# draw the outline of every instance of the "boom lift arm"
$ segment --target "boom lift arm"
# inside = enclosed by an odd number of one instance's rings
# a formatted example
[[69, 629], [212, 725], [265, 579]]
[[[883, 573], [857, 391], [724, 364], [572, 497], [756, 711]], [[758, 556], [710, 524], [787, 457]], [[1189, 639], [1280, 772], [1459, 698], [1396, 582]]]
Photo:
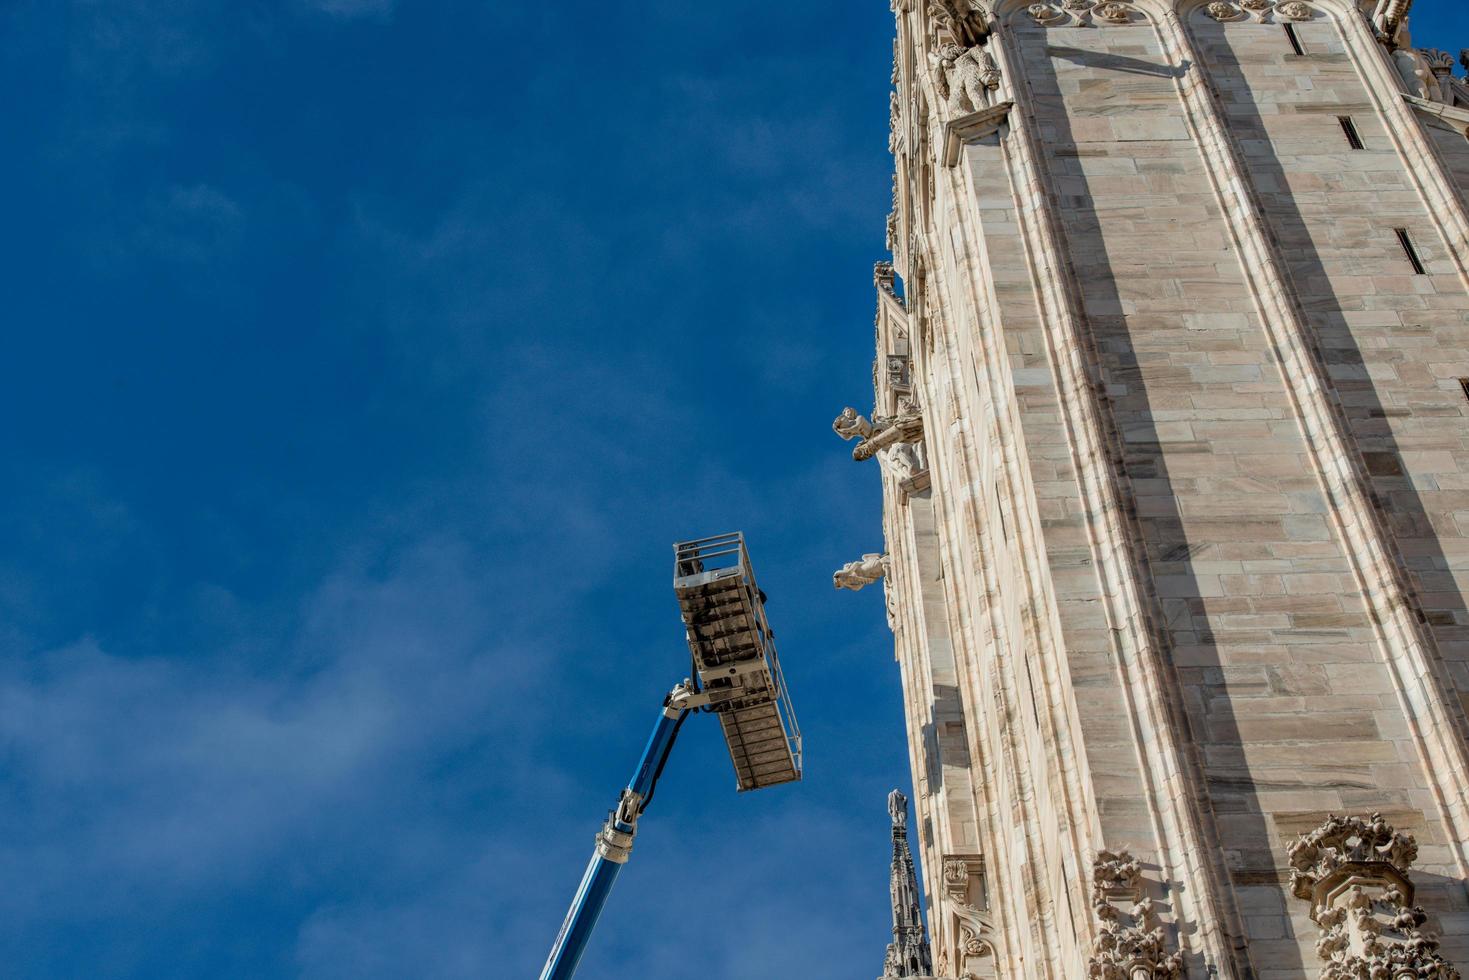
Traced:
[[686, 679], [668, 695], [634, 774], [596, 839], [595, 850], [541, 975], [541, 980], [569, 980], [574, 974], [620, 870], [630, 857], [639, 819], [651, 801], [659, 777], [670, 754], [682, 724], [691, 710], [710, 702], [710, 695], [695, 691], [691, 682]]
[[690, 712], [702, 709], [718, 716], [741, 792], [798, 781], [801, 777], [801, 740], [764, 610], [765, 596], [755, 582], [742, 534], [734, 533], [675, 544], [675, 589], [692, 661], [693, 677], [678, 685], [668, 695], [633, 776], [596, 839], [595, 849], [541, 975], [541, 980], [572, 980], [614, 883], [631, 853], [638, 821], [647, 808], [680, 729]]

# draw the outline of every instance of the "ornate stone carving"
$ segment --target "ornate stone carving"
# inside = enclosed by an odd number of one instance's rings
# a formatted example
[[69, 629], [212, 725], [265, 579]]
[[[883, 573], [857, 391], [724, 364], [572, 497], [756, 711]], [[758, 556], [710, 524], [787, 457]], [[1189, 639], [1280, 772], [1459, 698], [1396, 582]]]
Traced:
[[983, 109], [992, 102], [991, 92], [999, 86], [1000, 74], [992, 55], [978, 47], [965, 48], [955, 45], [946, 45], [929, 57], [934, 67], [935, 86], [940, 96], [945, 100], [950, 116], [966, 115]]
[[1272, 9], [1274, 5], [1274, 0], [1241, 0], [1240, 6], [1249, 11], [1256, 13], [1261, 13]]
[[1469, 72], [1469, 49], [1462, 49], [1459, 56], [1459, 63], [1465, 68], [1466, 72]]
[[853, 452], [853, 459], [859, 462], [875, 457], [880, 451], [901, 443], [918, 443], [923, 437], [923, 416], [912, 404], [900, 405], [900, 414], [889, 417], [878, 417], [870, 422], [853, 408], [847, 408], [833, 421], [833, 430], [845, 440], [861, 439]]
[[948, 30], [958, 44], [969, 47], [982, 43], [989, 33], [989, 12], [983, 5], [970, 0], [930, 0], [928, 9], [940, 26]]
[[1205, 12], [1209, 16], [1217, 21], [1227, 21], [1236, 18], [1241, 11], [1233, 5], [1223, 0], [1216, 0], [1207, 5]]
[[901, 101], [899, 93], [895, 90], [890, 93], [890, 118], [889, 147], [890, 153], [896, 156], [900, 151], [903, 141], [903, 125], [901, 109]]
[[890, 354], [885, 357], [886, 379], [889, 390], [908, 391], [911, 387], [909, 375], [910, 359], [904, 355]]
[[889, 251], [895, 254], [898, 245], [899, 234], [898, 229], [901, 200], [901, 192], [898, 177], [895, 172], [892, 179], [891, 202], [891, 208], [887, 220], [887, 234], [886, 245]]
[[885, 554], [864, 554], [860, 560], [848, 563], [832, 575], [835, 589], [845, 589], [857, 592], [885, 577], [889, 558]]
[[898, 626], [898, 599], [890, 578], [885, 575], [883, 588], [884, 592], [885, 614], [890, 631], [896, 633]]
[[1102, 851], [1096, 858], [1093, 868], [1093, 908], [1101, 924], [1101, 931], [1088, 964], [1087, 980], [1178, 980], [1183, 977], [1183, 961], [1181, 952], [1169, 952], [1163, 930], [1159, 927], [1151, 899], [1143, 895], [1140, 863], [1127, 852]]
[[1400, 48], [1392, 53], [1393, 60], [1410, 93], [1420, 98], [1445, 104], [1452, 104], [1451, 87], [1454, 62], [1452, 56], [1442, 50]]
[[907, 489], [912, 489], [911, 484], [927, 469], [913, 446], [901, 442], [883, 449], [876, 455], [884, 472], [892, 474], [897, 481]]
[[1299, 0], [1291, 0], [1276, 7], [1276, 12], [1287, 19], [1295, 21], [1303, 21], [1311, 19], [1313, 12], [1312, 8], [1306, 3]]
[[1132, 18], [1134, 12], [1132, 8], [1122, 2], [1113, 2], [1103, 4], [1095, 9], [1095, 15], [1110, 23], [1123, 24], [1128, 23]]
[[1316, 949], [1326, 963], [1321, 980], [1459, 980], [1460, 973], [1439, 954], [1437, 939], [1421, 931], [1427, 915], [1412, 904], [1413, 886], [1408, 875], [1419, 849], [1412, 835], [1397, 831], [1377, 813], [1369, 818], [1330, 816], [1322, 826], [1300, 838], [1290, 850], [1293, 895], [1311, 903], [1311, 918], [1323, 930]]
[[907, 836], [908, 798], [895, 789], [889, 796], [888, 806], [892, 824], [892, 839], [893, 845], [890, 884], [893, 918], [893, 942], [888, 946], [882, 979], [932, 976], [933, 970], [931, 950], [923, 923], [915, 868]]
[[1060, 9], [1050, 4], [1044, 3], [1036, 3], [1027, 8], [1028, 15], [1039, 24], [1047, 26], [1066, 20], [1066, 14]]
[[896, 275], [892, 261], [880, 261], [874, 264], [874, 284], [877, 289], [895, 299], [898, 299], [895, 288]]
[[941, 951], [941, 959], [952, 964], [960, 977], [974, 976], [976, 970], [983, 970], [984, 965], [971, 961], [995, 958], [993, 942], [994, 924], [987, 913], [985, 862], [982, 855], [945, 855], [942, 866], [944, 887], [943, 906], [950, 916], [950, 949]]
[[1448, 52], [1438, 49], [1420, 49], [1419, 53], [1434, 75], [1442, 82], [1452, 77], [1455, 62], [1453, 56]]
[[854, 408], [846, 407], [833, 423], [833, 430], [844, 440], [850, 441], [855, 438], [865, 440], [872, 436], [874, 428], [867, 418], [859, 413]]
[[1382, 40], [1391, 46], [1395, 46], [1398, 42], [1400, 32], [1403, 27], [1412, 6], [1412, 0], [1379, 0], [1372, 16], [1372, 21]]

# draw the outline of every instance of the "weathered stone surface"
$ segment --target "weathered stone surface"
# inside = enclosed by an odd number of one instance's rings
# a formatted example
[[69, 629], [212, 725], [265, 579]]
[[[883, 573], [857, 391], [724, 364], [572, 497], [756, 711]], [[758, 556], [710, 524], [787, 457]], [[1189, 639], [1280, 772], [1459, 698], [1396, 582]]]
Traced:
[[[882, 465], [885, 592], [905, 694], [936, 973], [1067, 980], [1088, 975], [1319, 978], [1321, 926], [1291, 890], [1292, 846], [1336, 813], [1377, 814], [1418, 841], [1412, 877], [1427, 923], [1400, 926], [1444, 937], [1433, 954], [1451, 967], [1469, 964], [1469, 723], [1469, 396], [1469, 91], [1445, 53], [1412, 48], [1404, 0], [1255, 0], [1046, 3], [894, 0], [898, 37], [892, 145], [897, 156], [891, 265], [880, 268], [873, 419], [845, 412], [836, 428]], [[1100, 857], [1127, 851], [1137, 870], [1100, 912], [1091, 875]]]

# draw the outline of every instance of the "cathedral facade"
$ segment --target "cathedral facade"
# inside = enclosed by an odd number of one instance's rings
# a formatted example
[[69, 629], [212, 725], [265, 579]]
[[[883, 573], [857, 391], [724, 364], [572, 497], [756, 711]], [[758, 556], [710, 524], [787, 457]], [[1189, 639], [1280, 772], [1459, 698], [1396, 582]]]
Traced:
[[[874, 410], [846, 410], [834, 425], [861, 465], [881, 470], [885, 546], [837, 572], [838, 587], [882, 586], [904, 687], [933, 975], [952, 978], [1327, 978], [1451, 978], [1469, 966], [1469, 92], [1449, 54], [1412, 46], [1408, 0], [897, 0], [891, 145], [896, 162], [889, 262], [878, 265]], [[889, 955], [888, 975], [911, 976], [912, 957]]]

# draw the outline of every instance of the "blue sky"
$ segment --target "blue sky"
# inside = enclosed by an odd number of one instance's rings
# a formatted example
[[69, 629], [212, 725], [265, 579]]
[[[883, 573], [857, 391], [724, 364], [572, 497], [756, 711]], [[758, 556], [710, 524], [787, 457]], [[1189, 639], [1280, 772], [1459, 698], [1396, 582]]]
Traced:
[[[877, 480], [828, 429], [841, 406], [870, 403], [872, 262], [882, 255], [890, 166], [885, 147], [891, 20], [885, 3], [649, 0], [634, 6], [411, 0], [0, 0], [0, 83], [12, 94], [0, 119], [6, 357], [0, 359], [0, 715], [0, 954], [15, 977], [515, 978], [537, 973], [599, 826], [686, 656], [670, 585], [671, 541], [740, 527], [748, 533], [808, 743], [805, 784], [739, 797], [714, 723], [689, 724], [581, 975], [586, 980], [686, 978], [692, 955], [708, 980], [875, 976], [888, 935], [886, 790], [908, 782], [899, 693], [879, 592], [834, 593], [830, 571], [880, 544]], [[1419, 44], [1467, 42], [1464, 15], [1420, 0]]]

